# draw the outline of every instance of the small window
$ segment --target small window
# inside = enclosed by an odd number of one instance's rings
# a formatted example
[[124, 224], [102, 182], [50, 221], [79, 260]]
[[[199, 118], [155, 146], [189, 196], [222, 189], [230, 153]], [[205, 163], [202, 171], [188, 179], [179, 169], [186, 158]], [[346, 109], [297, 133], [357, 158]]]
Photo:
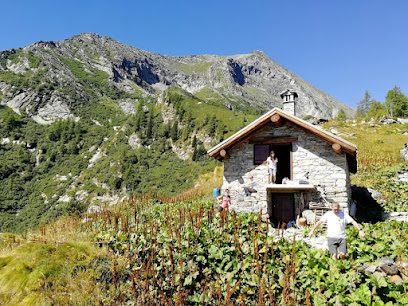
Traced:
[[269, 155], [269, 145], [261, 145], [256, 144], [255, 146], [254, 144], [254, 164], [258, 165], [263, 163], [267, 158]]

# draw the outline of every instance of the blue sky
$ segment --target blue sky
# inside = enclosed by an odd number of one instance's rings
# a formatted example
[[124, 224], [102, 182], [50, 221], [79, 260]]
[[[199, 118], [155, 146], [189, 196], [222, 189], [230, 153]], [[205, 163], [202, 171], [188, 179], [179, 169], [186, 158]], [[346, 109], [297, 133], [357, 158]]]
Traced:
[[123, 43], [152, 52], [171, 55], [213, 54], [220, 55], [232, 55], [261, 50], [278, 63], [318, 88], [344, 103], [353, 107], [362, 99], [366, 89], [376, 100], [383, 101], [386, 93], [396, 85], [408, 96], [408, 1], [402, 0], [293, 0], [289, 1], [275, 0], [244, 1], [240, 0], [205, 0], [141, 1], [119, 0], [115, 1], [95, 0], [43, 0], [32, 1], [14, 0], [1, 3], [0, 32], [0, 51], [22, 47], [40, 40], [62, 40], [84, 32], [91, 32], [111, 37]]

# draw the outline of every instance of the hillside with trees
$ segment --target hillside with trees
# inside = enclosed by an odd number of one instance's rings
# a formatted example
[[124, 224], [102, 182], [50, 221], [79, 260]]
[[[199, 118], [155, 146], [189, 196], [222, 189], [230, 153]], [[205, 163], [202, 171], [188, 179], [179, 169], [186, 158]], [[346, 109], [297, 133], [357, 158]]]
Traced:
[[367, 90], [366, 91], [363, 99], [358, 102], [357, 109], [356, 118], [362, 118], [369, 119], [374, 118], [376, 119], [382, 116], [397, 117], [408, 117], [408, 99], [406, 95], [401, 91], [399, 87], [396, 86], [388, 91], [385, 97], [385, 101], [383, 102], [378, 101], [371, 98], [371, 96]]

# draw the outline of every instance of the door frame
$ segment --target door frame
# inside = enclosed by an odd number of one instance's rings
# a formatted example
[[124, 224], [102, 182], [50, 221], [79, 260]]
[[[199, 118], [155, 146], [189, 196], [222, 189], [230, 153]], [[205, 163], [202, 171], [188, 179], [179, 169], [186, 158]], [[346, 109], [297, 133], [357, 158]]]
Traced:
[[[295, 194], [291, 192], [287, 193], [276, 192], [272, 192], [270, 195], [271, 211], [271, 220], [275, 225], [276, 226], [280, 223], [284, 222], [286, 223], [290, 221], [295, 220]], [[275, 202], [279, 201], [275, 198], [280, 198], [278, 197], [281, 196], [287, 198], [289, 195], [290, 202], [290, 204], [289, 202], [291, 212], [290, 213], [290, 220], [278, 220], [278, 218], [276, 217], [282, 218], [278, 212], [279, 207], [277, 207], [277, 203], [278, 205], [280, 204]]]

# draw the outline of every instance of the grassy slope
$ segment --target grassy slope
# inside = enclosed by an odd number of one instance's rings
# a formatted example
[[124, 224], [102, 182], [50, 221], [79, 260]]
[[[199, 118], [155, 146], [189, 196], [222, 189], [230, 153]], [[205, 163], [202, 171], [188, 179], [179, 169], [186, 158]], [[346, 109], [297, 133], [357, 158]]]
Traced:
[[398, 172], [402, 170], [408, 170], [407, 162], [401, 159], [400, 153], [408, 139], [404, 133], [408, 133], [408, 125], [395, 124], [389, 125], [379, 125], [372, 127], [369, 123], [357, 124], [347, 123], [339, 124], [333, 121], [325, 125], [325, 128], [335, 127], [340, 132], [339, 136], [344, 138], [357, 145], [358, 149], [358, 172], [351, 177], [352, 184], [357, 186], [373, 188], [380, 192], [383, 197], [381, 204], [385, 211], [408, 211], [408, 184], [399, 183], [395, 182]]
[[38, 305], [97, 304], [98, 300], [93, 299], [97, 293], [107, 289], [103, 286], [104, 277], [111, 279], [111, 255], [103, 248], [99, 249], [95, 247], [90, 240], [89, 233], [83, 230], [83, 226], [78, 219], [70, 218], [60, 220], [52, 225], [44, 227], [37, 231], [21, 236], [2, 234], [0, 245], [1, 249], [0, 268], [0, 304], [15, 305]]

